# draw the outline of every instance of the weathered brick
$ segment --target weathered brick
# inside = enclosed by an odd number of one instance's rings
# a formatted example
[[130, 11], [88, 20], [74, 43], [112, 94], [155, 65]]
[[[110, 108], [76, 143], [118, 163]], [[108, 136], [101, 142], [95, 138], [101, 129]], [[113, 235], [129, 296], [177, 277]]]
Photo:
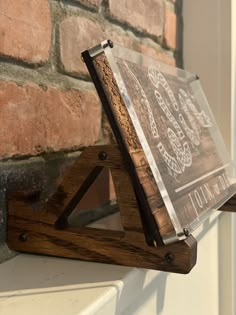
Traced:
[[86, 68], [82, 61], [80, 56], [81, 52], [86, 49], [90, 48], [106, 38], [106, 37], [99, 24], [88, 19], [83, 17], [78, 17], [72, 16], [63, 21], [60, 26], [60, 50], [61, 62], [65, 71], [71, 73], [75, 75], [80, 74], [86, 75], [88, 73]]
[[171, 56], [168, 54], [164, 52], [158, 52], [157, 55], [157, 59], [164, 63], [172, 66], [176, 66], [176, 59], [172, 56]]
[[49, 57], [51, 38], [51, 25], [49, 4], [47, 0], [23, 0], [19, 1], [11, 0], [6, 1], [1, 1], [0, 8], [0, 55], [11, 57], [31, 63], [38, 63], [45, 62]]
[[167, 53], [163, 51], [160, 51], [154, 48], [146, 46], [141, 44], [140, 46], [139, 44], [139, 51], [148, 56], [156, 59], [159, 60], [159, 61], [169, 65], [176, 66], [176, 62], [175, 58], [171, 56]]
[[135, 43], [136, 43], [135, 39], [125, 33], [125, 34], [120, 33], [113, 29], [108, 28], [108, 29], [105, 30], [106, 37], [107, 39], [111, 39], [114, 43], [114, 44], [118, 44], [124, 47], [130, 48], [131, 49], [135, 47]]
[[166, 10], [165, 17], [165, 22], [164, 37], [166, 45], [170, 48], [175, 49], [176, 49], [176, 38], [177, 20], [176, 15], [174, 12], [167, 8]]
[[122, 22], [125, 22], [134, 27], [138, 29], [143, 30], [153, 35], [158, 36], [162, 35], [163, 30], [164, 16], [164, 6], [162, 0], [122, 0], [118, 1], [116, 0], [109, 0], [109, 12], [112, 17]]
[[123, 46], [140, 52], [146, 55], [159, 60], [160, 61], [169, 65], [171, 65], [176, 66], [176, 62], [175, 58], [163, 50], [163, 51], [158, 50], [157, 48], [151, 47], [142, 43], [141, 41], [141, 43], [136, 39], [133, 37], [126, 34], [122, 34], [117, 32], [113, 30], [106, 30], [107, 38], [111, 38], [115, 44], [118, 44]]
[[55, 151], [63, 149], [70, 149], [74, 147], [85, 146], [93, 144], [98, 139], [101, 126], [101, 109], [97, 97], [92, 91], [69, 90], [63, 91], [51, 86], [43, 89], [33, 84], [26, 84], [22, 86], [18, 86], [14, 83], [0, 81], [0, 121], [1, 125], [0, 140], [0, 157], [7, 157], [17, 155], [34, 155], [50, 149]]
[[100, 6], [101, 2], [101, 0], [76, 0], [77, 2], [82, 4], [90, 8], [98, 8]]

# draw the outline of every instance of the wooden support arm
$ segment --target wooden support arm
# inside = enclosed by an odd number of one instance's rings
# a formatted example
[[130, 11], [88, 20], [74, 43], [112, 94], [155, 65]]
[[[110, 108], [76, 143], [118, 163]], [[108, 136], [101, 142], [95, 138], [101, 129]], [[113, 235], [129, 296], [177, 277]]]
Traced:
[[[41, 210], [34, 210], [32, 202], [32, 192], [19, 192], [9, 195], [8, 231], [7, 241], [10, 248], [17, 251], [80, 259], [85, 260], [159, 270], [178, 273], [188, 273], [196, 263], [197, 251], [197, 242], [191, 235], [185, 240], [169, 245], [157, 247], [147, 245], [137, 202], [130, 177], [120, 152], [117, 146], [94, 146], [86, 149], [79, 158], [65, 173], [56, 191]], [[101, 230], [87, 227], [73, 227], [68, 224], [67, 218], [95, 178], [102, 167], [109, 167], [113, 178], [124, 231]], [[101, 160], [101, 152], [106, 152], [106, 158]]]

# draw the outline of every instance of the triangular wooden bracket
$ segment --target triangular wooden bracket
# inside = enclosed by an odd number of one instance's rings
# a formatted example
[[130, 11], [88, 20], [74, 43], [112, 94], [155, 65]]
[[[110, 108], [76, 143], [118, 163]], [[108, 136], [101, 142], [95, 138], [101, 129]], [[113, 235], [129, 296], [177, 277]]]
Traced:
[[[35, 210], [32, 201], [38, 196], [33, 192], [21, 192], [13, 193], [8, 196], [8, 234], [7, 241], [10, 248], [17, 251], [72, 258], [84, 260], [138, 267], [180, 273], [188, 273], [196, 263], [197, 241], [191, 236], [183, 241], [168, 245], [155, 247], [147, 245], [143, 229], [140, 213], [130, 175], [126, 164], [120, 151], [116, 145], [94, 146], [86, 148], [78, 159], [65, 173], [56, 191], [41, 210]], [[71, 212], [104, 166], [110, 168], [114, 183], [124, 231], [113, 231], [84, 227], [72, 227], [67, 224], [67, 219]]]

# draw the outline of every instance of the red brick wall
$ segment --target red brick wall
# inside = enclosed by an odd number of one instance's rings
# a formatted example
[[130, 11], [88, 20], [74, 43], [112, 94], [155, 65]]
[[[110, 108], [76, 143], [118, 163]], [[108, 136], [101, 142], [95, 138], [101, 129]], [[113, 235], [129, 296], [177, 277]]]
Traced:
[[176, 64], [177, 52], [180, 48], [176, 42], [176, 26], [181, 17], [175, 13], [176, 1], [152, 0], [71, 0], [58, 1], [54, 0], [9, 0], [1, 1], [0, 10], [0, 146], [0, 158], [9, 158], [31, 156], [53, 151], [67, 151], [76, 150], [83, 146], [109, 141], [109, 135], [107, 131], [106, 120], [102, 118], [101, 106], [91, 83], [86, 69], [80, 58], [81, 51], [96, 44], [101, 40], [109, 38], [118, 43], [150, 55], [170, 64]]
[[[38, 189], [42, 191], [42, 198], [46, 200], [55, 188], [55, 182], [61, 171], [61, 165], [69, 162], [72, 157], [78, 156], [77, 152], [70, 154], [70, 151], [76, 151], [85, 146], [110, 142], [112, 137], [108, 123], [102, 111], [101, 106], [86, 69], [80, 58], [80, 52], [109, 37], [115, 42], [147, 54], [169, 64], [181, 64], [181, 26], [181, 4], [182, 0], [0, 0], [0, 261], [6, 258], [1, 246], [6, 236], [7, 207], [6, 192], [19, 189]], [[98, 181], [86, 195], [79, 208], [93, 208], [104, 203], [114, 195], [108, 171], [104, 170]]]

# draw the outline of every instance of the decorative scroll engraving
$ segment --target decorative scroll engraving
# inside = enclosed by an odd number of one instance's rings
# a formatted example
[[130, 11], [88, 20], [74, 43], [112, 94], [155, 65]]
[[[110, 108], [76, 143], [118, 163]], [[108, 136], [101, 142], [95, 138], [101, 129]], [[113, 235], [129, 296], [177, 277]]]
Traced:
[[[159, 190], [176, 233], [180, 235], [186, 227], [191, 231], [216, 207], [220, 206], [236, 192], [233, 175], [233, 167], [218, 129], [198, 80], [194, 76], [176, 68], [166, 66], [154, 60], [149, 59], [132, 51], [127, 50], [123, 51], [121, 47], [117, 46], [105, 53], [123, 99], [118, 108], [121, 114], [121, 106], [125, 106], [138, 139], [145, 155], [145, 167], [140, 164], [136, 157], [141, 156], [140, 149], [129, 145], [128, 149], [133, 160], [151, 208], [153, 213], [157, 214], [161, 208], [156, 198], [152, 199], [152, 192]], [[124, 122], [128, 120], [126, 114], [122, 116], [117, 112], [119, 125], [126, 143], [131, 144], [135, 137], [127, 133], [127, 126], [123, 130]], [[165, 224], [156, 215], [158, 226], [161, 227]], [[110, 90], [109, 85], [105, 87]]]

